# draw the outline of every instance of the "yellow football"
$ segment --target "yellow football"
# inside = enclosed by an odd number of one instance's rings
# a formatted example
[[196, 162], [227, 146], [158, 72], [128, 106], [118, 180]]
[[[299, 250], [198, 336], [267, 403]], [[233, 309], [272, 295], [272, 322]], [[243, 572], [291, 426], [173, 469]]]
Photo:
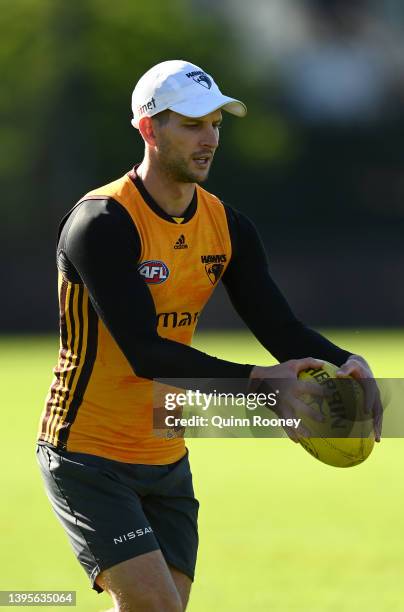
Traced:
[[329, 465], [337, 467], [349, 467], [362, 463], [370, 454], [374, 446], [374, 434], [371, 416], [364, 413], [364, 392], [360, 383], [351, 377], [337, 378], [336, 373], [339, 368], [332, 364], [325, 362], [321, 369], [310, 369], [300, 372], [298, 378], [304, 381], [320, 384], [326, 392], [326, 396], [303, 395], [301, 399], [312, 408], [321, 412], [324, 418], [324, 422], [319, 422], [307, 416], [302, 416], [302, 422], [310, 432], [312, 436], [298, 440], [304, 449], [317, 459]]

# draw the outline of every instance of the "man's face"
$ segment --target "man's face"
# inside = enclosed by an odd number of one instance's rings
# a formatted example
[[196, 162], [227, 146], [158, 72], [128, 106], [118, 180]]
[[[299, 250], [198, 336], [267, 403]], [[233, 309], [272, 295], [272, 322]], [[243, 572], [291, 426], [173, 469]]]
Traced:
[[206, 181], [215, 151], [219, 143], [219, 130], [222, 120], [222, 114], [220, 109], [205, 116], [194, 119], [170, 111], [167, 120], [160, 124], [158, 120], [153, 120], [153, 127], [156, 139], [155, 154], [161, 169], [171, 178], [178, 182], [190, 183]]

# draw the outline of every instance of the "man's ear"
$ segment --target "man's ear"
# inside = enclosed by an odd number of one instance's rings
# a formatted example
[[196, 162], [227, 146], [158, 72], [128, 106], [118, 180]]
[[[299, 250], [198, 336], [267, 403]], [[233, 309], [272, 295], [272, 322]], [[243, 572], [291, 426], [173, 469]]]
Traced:
[[138, 128], [141, 135], [145, 142], [146, 143], [151, 146], [156, 146], [156, 139], [151, 118], [149, 117], [144, 117], [140, 119]]

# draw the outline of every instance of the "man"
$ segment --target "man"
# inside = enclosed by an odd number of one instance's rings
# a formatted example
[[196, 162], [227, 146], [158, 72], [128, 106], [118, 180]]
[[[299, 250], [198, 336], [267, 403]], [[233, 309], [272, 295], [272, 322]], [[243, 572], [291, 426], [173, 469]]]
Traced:
[[[194, 496], [186, 448], [182, 437], [154, 437], [152, 418], [152, 380], [156, 378], [230, 378], [260, 381], [273, 378], [290, 380], [285, 400], [291, 411], [308, 408], [297, 397], [306, 388], [296, 380], [299, 370], [322, 365], [315, 357], [342, 365], [341, 373], [364, 377], [371, 376], [367, 363], [336, 346], [297, 320], [269, 275], [264, 251], [252, 222], [198, 186], [206, 179], [218, 144], [223, 110], [240, 117], [246, 114], [244, 103], [221, 94], [212, 77], [196, 66], [183, 61], [167, 61], [153, 67], [138, 81], [132, 97], [133, 123], [145, 142], [144, 161], [123, 177], [84, 196], [61, 222], [57, 253], [59, 284], [61, 346], [58, 363], [40, 424], [38, 455], [49, 499], [96, 591], [108, 590], [117, 610], [180, 611], [186, 608], [196, 563], [198, 503]], [[219, 280], [223, 281], [234, 306], [257, 338], [282, 364], [271, 367], [234, 363], [211, 357], [189, 346], [199, 315]], [[254, 260], [254, 275], [250, 272], [249, 261]]]

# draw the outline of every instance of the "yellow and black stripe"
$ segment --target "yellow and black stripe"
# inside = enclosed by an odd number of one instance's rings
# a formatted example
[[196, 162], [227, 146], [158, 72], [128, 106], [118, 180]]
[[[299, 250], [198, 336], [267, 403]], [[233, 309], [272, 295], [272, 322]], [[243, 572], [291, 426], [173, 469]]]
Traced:
[[50, 389], [48, 396], [45, 403], [45, 412], [42, 419], [41, 426], [40, 439], [48, 441], [49, 435], [49, 428], [50, 422], [53, 417], [53, 409], [57, 402], [58, 392], [62, 386], [64, 369], [67, 364], [69, 351], [68, 347], [71, 341], [70, 320], [68, 325], [66, 318], [66, 305], [68, 284], [59, 273], [58, 281], [60, 322], [60, 345], [58, 363], [53, 372], [55, 377]]
[[66, 448], [70, 428], [75, 419], [89, 381], [95, 361], [97, 349], [98, 323], [98, 318], [89, 300], [88, 293], [83, 285], [69, 282], [62, 277], [59, 284], [60, 308], [60, 333], [61, 343], [58, 364], [54, 371], [55, 377], [47, 400], [45, 413], [42, 424], [41, 439], [60, 448]]

